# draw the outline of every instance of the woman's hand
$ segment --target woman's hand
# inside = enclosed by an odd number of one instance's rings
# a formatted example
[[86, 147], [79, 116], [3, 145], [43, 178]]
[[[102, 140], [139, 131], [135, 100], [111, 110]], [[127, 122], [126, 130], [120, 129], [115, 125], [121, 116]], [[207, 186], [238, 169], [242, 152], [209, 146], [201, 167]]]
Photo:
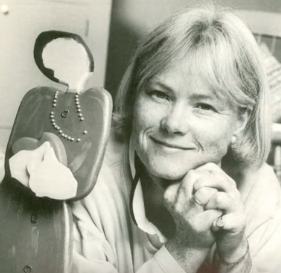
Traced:
[[221, 210], [213, 209], [204, 210], [204, 205], [208, 203], [213, 195], [218, 191], [214, 188], [208, 187], [202, 187], [202, 189], [198, 189], [197, 195], [193, 196], [193, 188], [194, 184], [210, 174], [209, 171], [203, 170], [191, 170], [188, 173], [180, 183], [175, 183], [167, 188], [164, 195], [165, 205], [173, 217], [175, 222], [176, 228], [175, 234], [171, 240], [169, 240], [166, 246], [169, 251], [182, 267], [188, 272], [196, 272], [206, 258], [211, 247], [215, 241], [215, 237], [212, 231], [212, 226], [216, 219], [222, 215]]
[[212, 225], [212, 230], [214, 233], [216, 240], [218, 253], [221, 260], [227, 263], [234, 263], [244, 256], [247, 251], [247, 240], [244, 233], [246, 225], [246, 218], [243, 209], [243, 205], [240, 199], [240, 194], [236, 186], [235, 181], [228, 176], [220, 167], [213, 163], [208, 163], [198, 168], [197, 170], [210, 172], [208, 175], [203, 176], [194, 183], [195, 196], [205, 188], [211, 187], [217, 190], [211, 197], [204, 207], [205, 211], [212, 210], [219, 210], [223, 212], [223, 216], [214, 221]]

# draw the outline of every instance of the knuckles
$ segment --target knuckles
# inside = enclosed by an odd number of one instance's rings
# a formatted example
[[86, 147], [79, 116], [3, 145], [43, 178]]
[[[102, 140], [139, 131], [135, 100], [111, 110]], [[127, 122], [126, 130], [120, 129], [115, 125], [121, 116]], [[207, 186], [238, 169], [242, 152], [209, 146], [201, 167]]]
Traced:
[[223, 192], [217, 192], [216, 196], [215, 194], [214, 202], [217, 208], [219, 208], [223, 207], [228, 206], [228, 207], [232, 205], [233, 202], [229, 196], [227, 196], [227, 194]]
[[217, 189], [209, 187], [203, 187], [194, 193], [194, 197], [198, 200], [204, 205], [206, 205], [211, 198], [217, 191]]

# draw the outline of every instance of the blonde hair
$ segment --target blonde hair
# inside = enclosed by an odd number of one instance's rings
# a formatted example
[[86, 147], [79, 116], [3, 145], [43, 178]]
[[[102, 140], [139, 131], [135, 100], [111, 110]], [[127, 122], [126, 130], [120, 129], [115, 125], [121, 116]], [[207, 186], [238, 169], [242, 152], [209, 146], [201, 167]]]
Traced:
[[189, 10], [171, 17], [149, 34], [143, 43], [139, 45], [123, 78], [116, 98], [115, 119], [117, 126], [125, 136], [130, 136], [134, 104], [139, 90], [153, 77], [171, 65], [176, 65], [177, 60], [184, 58], [188, 60], [191, 70], [197, 72], [218, 95], [227, 98], [241, 109], [250, 109], [250, 115], [246, 126], [237, 144], [231, 150], [235, 159], [239, 164], [257, 167], [264, 163], [268, 155], [270, 146], [270, 124], [271, 120], [268, 113], [267, 83], [261, 60], [258, 46], [251, 32], [241, 20], [228, 9], [213, 6], [200, 9]]

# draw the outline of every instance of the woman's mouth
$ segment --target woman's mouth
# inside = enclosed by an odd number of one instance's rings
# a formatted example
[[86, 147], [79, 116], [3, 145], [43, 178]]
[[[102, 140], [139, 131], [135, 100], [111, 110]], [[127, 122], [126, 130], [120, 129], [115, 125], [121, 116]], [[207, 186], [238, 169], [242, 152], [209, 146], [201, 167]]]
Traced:
[[193, 148], [185, 146], [184, 146], [177, 143], [168, 142], [166, 141], [157, 139], [153, 137], [150, 137], [154, 143], [155, 143], [160, 146], [162, 146], [160, 147], [166, 151], [173, 152], [171, 151], [176, 151], [189, 150]]

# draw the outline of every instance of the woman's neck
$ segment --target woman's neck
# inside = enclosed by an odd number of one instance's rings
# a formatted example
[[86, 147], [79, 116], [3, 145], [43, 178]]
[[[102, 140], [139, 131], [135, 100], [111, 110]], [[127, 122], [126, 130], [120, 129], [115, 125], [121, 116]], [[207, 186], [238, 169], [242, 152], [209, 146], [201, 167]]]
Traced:
[[231, 151], [229, 151], [222, 160], [221, 167], [225, 173], [233, 179], [236, 183], [238, 190], [240, 187], [243, 182], [246, 170], [248, 169], [247, 166], [243, 166], [236, 160]]
[[165, 189], [161, 185], [161, 179], [156, 179], [150, 175], [149, 175], [147, 171], [143, 171], [141, 175], [141, 181], [143, 192], [144, 199], [144, 203], [146, 214], [147, 219], [155, 225], [163, 234], [166, 238], [170, 238], [174, 235], [175, 227], [174, 221], [171, 215], [168, 211], [164, 204], [164, 195]]

